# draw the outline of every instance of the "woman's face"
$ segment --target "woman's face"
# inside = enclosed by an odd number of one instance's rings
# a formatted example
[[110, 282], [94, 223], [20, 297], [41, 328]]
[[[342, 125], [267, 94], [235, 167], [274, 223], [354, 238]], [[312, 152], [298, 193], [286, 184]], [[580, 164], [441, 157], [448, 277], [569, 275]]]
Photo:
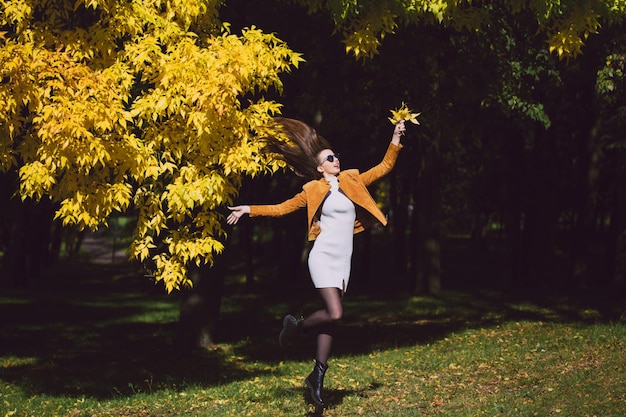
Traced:
[[335, 176], [339, 174], [340, 170], [340, 163], [338, 155], [329, 149], [323, 149], [318, 155], [318, 170], [325, 178], [331, 176]]

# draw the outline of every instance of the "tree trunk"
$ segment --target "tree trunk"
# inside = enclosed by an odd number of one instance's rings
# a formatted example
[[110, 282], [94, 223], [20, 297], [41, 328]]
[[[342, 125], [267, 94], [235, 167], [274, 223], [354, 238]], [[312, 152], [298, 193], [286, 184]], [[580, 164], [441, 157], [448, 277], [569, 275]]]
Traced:
[[244, 269], [245, 273], [245, 281], [246, 289], [249, 293], [251, 291], [254, 283], [255, 270], [254, 261], [254, 247], [253, 243], [254, 229], [252, 222], [248, 221], [243, 221], [239, 230], [239, 246], [243, 248], [242, 254], [245, 261], [245, 265]]
[[608, 233], [608, 241], [606, 265], [606, 270], [607, 284], [612, 285], [620, 285], [623, 280], [623, 275], [622, 277], [618, 267], [618, 259], [620, 252], [623, 248], [620, 248], [621, 235], [623, 230], [622, 221], [622, 209], [621, 194], [618, 185], [614, 183], [612, 186], [611, 197], [610, 221]]
[[598, 124], [596, 124], [591, 130], [588, 140], [587, 148], [589, 157], [585, 168], [584, 182], [581, 186], [581, 198], [579, 202], [573, 234], [572, 241], [570, 275], [571, 283], [576, 287], [584, 287], [590, 284], [590, 266], [591, 260], [590, 245], [594, 242], [595, 232], [595, 223], [597, 203], [598, 202], [600, 167], [603, 154]]
[[[416, 246], [414, 246], [416, 253], [416, 258], [420, 260], [414, 269], [414, 292], [436, 294], [441, 291], [441, 278], [442, 270], [441, 266], [442, 256], [443, 225], [441, 217], [442, 209], [442, 162], [439, 149], [441, 142], [441, 134], [440, 132], [431, 144], [430, 152], [425, 158], [428, 162], [424, 167], [419, 183], [415, 190], [414, 200], [416, 204], [413, 214], [412, 226], [416, 226], [411, 232], [416, 234]], [[419, 216], [419, 221], [414, 217]]]
[[556, 248], [556, 223], [558, 216], [557, 198], [558, 194], [554, 160], [553, 138], [545, 133], [542, 127], [535, 139], [532, 168], [527, 171], [526, 182], [530, 188], [525, 203], [524, 228], [522, 234], [522, 252], [524, 284], [533, 287], [552, 285], [556, 280], [555, 260], [554, 256]]
[[506, 144], [507, 165], [506, 178], [505, 204], [504, 215], [505, 237], [507, 243], [508, 255], [508, 276], [504, 277], [503, 288], [507, 290], [516, 290], [523, 286], [523, 277], [524, 275], [522, 271], [524, 263], [522, 259], [523, 254], [522, 247], [523, 207], [524, 194], [523, 179], [525, 175], [524, 162], [524, 147], [523, 136], [513, 133]]
[[293, 284], [297, 283], [302, 280], [305, 274], [301, 260], [302, 253], [306, 242], [306, 234], [305, 223], [302, 217], [303, 212], [299, 212], [280, 219], [272, 219], [277, 230], [276, 235], [278, 241], [270, 246], [279, 249], [273, 254], [275, 261], [278, 266], [278, 279], [274, 281], [280, 283], [281, 288], [293, 288]]
[[193, 288], [184, 291], [179, 322], [179, 333], [177, 341], [180, 346], [187, 349], [200, 348], [210, 349], [216, 342], [216, 336], [224, 284], [227, 267], [227, 247], [225, 247], [224, 252], [216, 256], [214, 266], [204, 265], [198, 267], [194, 265], [189, 268], [190, 277], [193, 282]]
[[30, 286], [40, 278], [43, 268], [50, 264], [49, 251], [53, 213], [53, 205], [47, 198], [38, 203], [31, 200], [22, 201], [18, 198], [13, 198], [8, 201], [10, 225], [7, 231], [7, 246], [3, 261], [6, 275], [11, 284], [18, 287]]
[[419, 190], [420, 185], [416, 175], [412, 192], [414, 206], [410, 218], [410, 226], [409, 245], [410, 251], [408, 276], [410, 280], [409, 284], [411, 286], [414, 293], [419, 294], [426, 292], [423, 275], [419, 266], [422, 261], [421, 253], [419, 249], [420, 245], [420, 231], [422, 223], [420, 217], [420, 211], [418, 206]]
[[410, 192], [404, 188], [408, 188], [404, 181], [397, 181], [398, 175], [392, 175], [391, 179], [390, 194], [390, 208], [392, 227], [394, 261], [391, 267], [395, 274], [401, 276], [407, 273], [407, 238], [406, 233], [409, 223], [409, 216], [408, 209]]

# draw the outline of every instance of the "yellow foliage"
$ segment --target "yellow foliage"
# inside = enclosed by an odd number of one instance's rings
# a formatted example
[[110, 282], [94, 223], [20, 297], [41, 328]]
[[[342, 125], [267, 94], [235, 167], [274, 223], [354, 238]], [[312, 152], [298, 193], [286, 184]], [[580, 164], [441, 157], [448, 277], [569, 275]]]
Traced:
[[373, 7], [362, 17], [354, 20], [343, 28], [346, 52], [351, 53], [357, 58], [371, 58], [377, 53], [382, 40], [388, 34], [393, 34], [397, 26], [396, 19], [397, 17], [391, 10], [381, 7]]
[[573, 12], [566, 16], [555, 20], [553, 26], [549, 31], [550, 33], [547, 41], [550, 52], [554, 52], [561, 58], [566, 58], [575, 57], [582, 53], [582, 49], [584, 42], [590, 34], [596, 34], [600, 25], [599, 21], [600, 15], [596, 13], [593, 9], [585, 9], [575, 8]]
[[[280, 164], [261, 153], [257, 132], [275, 115], [280, 114], [280, 104], [260, 97], [262, 92], [282, 89], [281, 75], [297, 67], [303, 58], [274, 35], [251, 26], [238, 35], [230, 33], [228, 25], [217, 22], [218, 0], [129, 1], [125, 0], [79, 0], [72, 2], [41, 0], [4, 1], [0, 1], [0, 24], [11, 29], [0, 38], [0, 106], [0, 170], [18, 169], [20, 197], [36, 199], [48, 196], [58, 203], [56, 217], [64, 224], [95, 229], [107, 224], [107, 218], [115, 211], [122, 212], [133, 206], [140, 215], [131, 249], [134, 258], [155, 263], [154, 279], [163, 281], [168, 291], [191, 285], [186, 272], [189, 264], [213, 263], [213, 255], [221, 252], [224, 233], [218, 208], [233, 201], [243, 176], [276, 171]], [[75, 14], [86, 17], [78, 20], [92, 23], [76, 24]], [[35, 17], [32, 10], [43, 11]]]
[[622, 22], [626, 13], [626, 2], [622, 0], [596, 0], [585, 2], [574, 0], [537, 0], [525, 1], [521, 0], [502, 2], [495, 5], [458, 0], [421, 0], [399, 1], [391, 0], [369, 1], [347, 0], [296, 0], [313, 12], [327, 11], [335, 22], [337, 31], [343, 35], [346, 51], [358, 58], [369, 59], [376, 55], [385, 36], [394, 32], [400, 24], [436, 24], [448, 26], [458, 30], [480, 31], [482, 26], [491, 22], [490, 7], [507, 8], [514, 14], [523, 11], [529, 11], [537, 17], [538, 31], [546, 37], [550, 50], [562, 58], [576, 57], [580, 53], [585, 40], [589, 34], [596, 33], [602, 19], [609, 23], [617, 23]]

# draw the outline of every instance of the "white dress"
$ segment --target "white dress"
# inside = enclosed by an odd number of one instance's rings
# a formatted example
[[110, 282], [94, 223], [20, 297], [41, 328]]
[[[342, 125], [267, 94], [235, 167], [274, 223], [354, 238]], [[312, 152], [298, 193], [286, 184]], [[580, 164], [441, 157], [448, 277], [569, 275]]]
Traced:
[[356, 218], [356, 212], [354, 204], [339, 189], [338, 180], [335, 176], [328, 180], [331, 185], [330, 193], [323, 202], [319, 224], [321, 230], [315, 241], [309, 255], [308, 264], [311, 278], [316, 288], [336, 287], [346, 292], [349, 281], [353, 248], [354, 223]]

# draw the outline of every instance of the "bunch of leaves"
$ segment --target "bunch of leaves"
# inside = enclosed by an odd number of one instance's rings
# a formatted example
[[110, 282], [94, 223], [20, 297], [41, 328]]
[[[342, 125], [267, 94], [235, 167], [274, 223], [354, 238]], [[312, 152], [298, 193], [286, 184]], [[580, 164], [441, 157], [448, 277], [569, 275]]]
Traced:
[[396, 125], [401, 121], [410, 121], [411, 123], [419, 125], [420, 124], [417, 118], [422, 113], [414, 113], [403, 101], [401, 106], [395, 110], [391, 110], [392, 116], [388, 118], [392, 124]]

